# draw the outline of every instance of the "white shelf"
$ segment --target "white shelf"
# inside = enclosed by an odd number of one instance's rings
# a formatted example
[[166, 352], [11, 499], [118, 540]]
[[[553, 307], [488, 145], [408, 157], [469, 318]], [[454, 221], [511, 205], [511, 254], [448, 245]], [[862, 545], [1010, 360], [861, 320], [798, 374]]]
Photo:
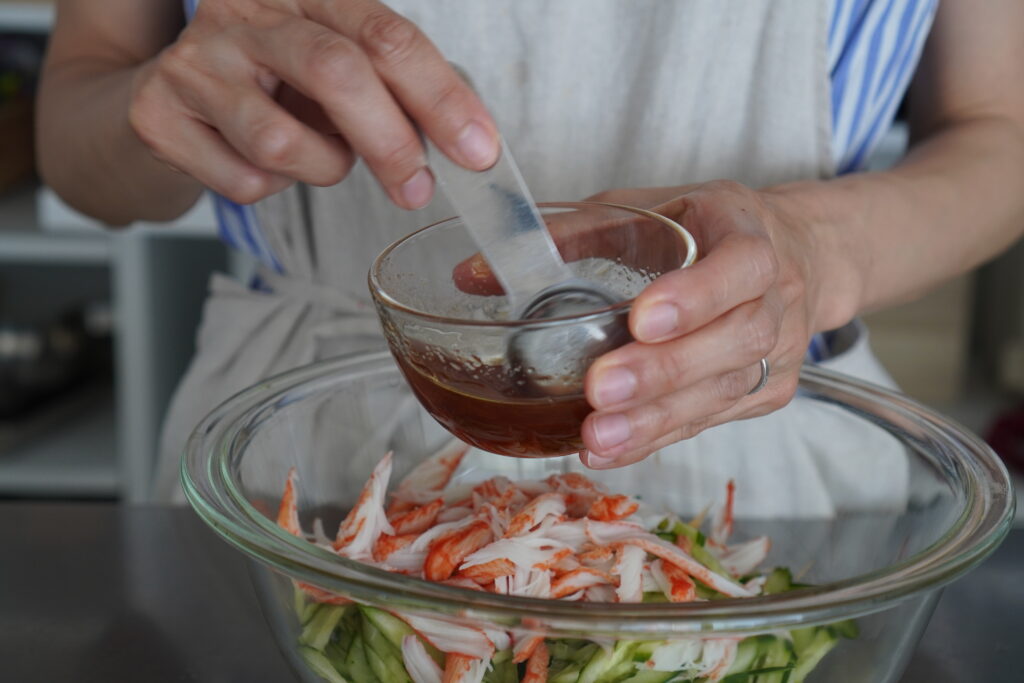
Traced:
[[58, 235], [46, 234], [39, 229], [34, 190], [29, 189], [16, 192], [0, 198], [0, 263], [104, 264], [110, 261], [112, 253], [111, 241], [108, 235], [97, 234], [87, 235]]
[[48, 415], [27, 420], [30, 424], [19, 427], [30, 432], [0, 453], [0, 495], [90, 497], [113, 497], [119, 493], [120, 483], [116, 446], [113, 399], [109, 388], [70, 397], [47, 409]]
[[31, 2], [16, 2], [3, 0], [0, 4], [0, 31], [43, 33], [49, 32], [53, 24], [55, 13], [55, 8], [52, 2], [41, 1]]

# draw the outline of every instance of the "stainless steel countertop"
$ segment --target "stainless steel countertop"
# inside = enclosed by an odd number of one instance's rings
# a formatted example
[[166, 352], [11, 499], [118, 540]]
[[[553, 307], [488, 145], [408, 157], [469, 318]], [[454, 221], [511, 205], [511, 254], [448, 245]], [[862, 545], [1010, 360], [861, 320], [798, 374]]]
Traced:
[[[294, 680], [265, 625], [241, 555], [219, 539], [188, 509], [122, 506], [100, 503], [48, 504], [0, 502], [0, 681], [16, 683], [207, 682], [285, 682]], [[1024, 681], [1024, 668], [1018, 659], [1024, 646], [1024, 530], [1016, 530], [986, 563], [947, 589], [904, 678], [904, 683], [1006, 683]]]

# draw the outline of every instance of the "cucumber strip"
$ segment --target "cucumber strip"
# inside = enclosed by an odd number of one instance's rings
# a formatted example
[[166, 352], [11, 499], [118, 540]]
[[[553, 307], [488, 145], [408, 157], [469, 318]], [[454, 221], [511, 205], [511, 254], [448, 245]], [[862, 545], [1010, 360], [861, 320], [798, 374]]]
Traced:
[[293, 583], [293, 607], [300, 624], [305, 625], [317, 610], [319, 604], [307, 598], [306, 594], [301, 589], [297, 583]]
[[763, 594], [775, 594], [788, 591], [794, 589], [791, 572], [788, 568], [777, 567], [769, 574], [767, 579], [763, 588]]
[[299, 642], [321, 652], [329, 640], [335, 628], [349, 606], [320, 605], [316, 612], [303, 629], [299, 637]]
[[631, 676], [627, 678], [621, 679], [621, 683], [666, 683], [677, 676], [677, 672], [659, 672], [642, 670], [638, 670]]
[[595, 683], [600, 680], [605, 680], [605, 676], [608, 671], [622, 662], [627, 661], [635, 648], [633, 643], [626, 641], [619, 641], [611, 651], [600, 648], [581, 671], [577, 683]]
[[364, 619], [362, 625], [362, 633], [366, 659], [370, 667], [380, 680], [390, 683], [412, 683], [406, 670], [400, 647], [395, 647], [371, 621]]
[[859, 629], [856, 622], [852, 619], [849, 619], [831, 624], [828, 627], [835, 635], [850, 639], [856, 639], [859, 635]]
[[500, 660], [496, 657], [492, 659], [490, 670], [486, 672], [483, 678], [483, 683], [519, 683], [519, 675], [518, 666], [512, 661], [511, 650], [507, 650], [502, 653], [508, 653], [508, 657], [502, 657]]
[[777, 667], [764, 667], [727, 675], [722, 679], [722, 683], [747, 683], [756, 677], [765, 676], [769, 676], [768, 678], [758, 678], [758, 683], [762, 681], [775, 681], [781, 679], [771, 678], [770, 676], [781, 675], [788, 676], [792, 669], [790, 666], [779, 666]]
[[349, 672], [346, 666], [347, 646], [343, 647], [339, 642], [333, 641], [327, 644], [322, 653], [342, 676], [349, 676]]
[[321, 652], [305, 646], [300, 646], [299, 651], [306, 663], [312, 671], [330, 683], [349, 683], [349, 681], [337, 671], [331, 663]]
[[736, 655], [731, 666], [726, 673], [726, 677], [731, 674], [736, 673], [741, 673], [750, 670], [759, 654], [764, 643], [761, 636], [754, 636], [743, 639], [738, 645]]
[[379, 680], [375, 674], [371, 669], [367, 660], [361, 634], [357, 633], [354, 638], [345, 661], [345, 667], [353, 681], [360, 683], [374, 683]]
[[402, 646], [402, 640], [406, 636], [414, 633], [413, 629], [403, 621], [384, 611], [376, 608], [360, 605], [359, 608], [364, 618], [368, 620], [400, 651]]
[[817, 627], [806, 629], [798, 629], [793, 631], [794, 645], [797, 655], [797, 661], [791, 677], [790, 683], [801, 683], [820, 662], [823, 657], [838, 643], [838, 636], [832, 633], [829, 628]]

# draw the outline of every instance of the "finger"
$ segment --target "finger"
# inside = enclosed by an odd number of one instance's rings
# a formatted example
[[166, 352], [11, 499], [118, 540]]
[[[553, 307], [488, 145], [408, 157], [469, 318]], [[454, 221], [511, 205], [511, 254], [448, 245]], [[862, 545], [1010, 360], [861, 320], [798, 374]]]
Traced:
[[651, 452], [652, 447], [691, 437], [711, 425], [711, 417], [732, 407], [744, 398], [760, 379], [759, 364], [714, 376], [685, 389], [621, 411], [591, 413], [581, 426], [581, 436], [593, 462], [610, 466], [624, 464], [631, 455], [643, 452]]
[[338, 183], [347, 175], [354, 162], [354, 155], [340, 138], [319, 133], [292, 116], [259, 88], [247, 87], [226, 87], [217, 100], [205, 102], [201, 105], [201, 113], [208, 122], [219, 131], [226, 141], [254, 166], [275, 174], [290, 177], [316, 186], [330, 186]]
[[249, 204], [282, 190], [293, 183], [292, 179], [265, 171], [246, 161], [214, 130], [204, 123], [184, 115], [166, 117], [158, 131], [147, 129], [139, 133], [156, 157], [174, 168], [191, 176], [210, 189], [240, 204]]
[[482, 170], [492, 166], [499, 153], [497, 129], [480, 99], [431, 42], [414, 24], [376, 0], [354, 0], [347, 5], [345, 11], [328, 11], [329, 3], [314, 3], [309, 10], [311, 16], [350, 38], [361, 47], [402, 107], [448, 157], [457, 163], [473, 170]]
[[251, 55], [305, 96], [319, 103], [328, 117], [356, 154], [362, 158], [394, 202], [407, 209], [419, 208], [429, 203], [435, 186], [418, 135], [407, 117], [378, 76], [366, 55], [353, 41], [323, 25], [304, 19], [289, 19], [276, 27], [258, 33], [260, 39], [247, 45]]
[[588, 371], [584, 385], [588, 402], [597, 410], [619, 409], [669, 394], [717, 375], [746, 367], [769, 355], [776, 345], [782, 324], [784, 304], [777, 292], [770, 290], [764, 297], [742, 304], [705, 326], [685, 336], [657, 344], [632, 343], [608, 353], [596, 360]]
[[689, 268], [668, 272], [654, 281], [637, 297], [630, 314], [630, 328], [634, 338], [641, 342], [654, 343], [676, 338], [699, 328], [739, 305], [762, 296], [775, 281], [778, 271], [778, 264], [772, 244], [766, 235], [743, 232], [731, 232], [720, 239], [711, 251]]

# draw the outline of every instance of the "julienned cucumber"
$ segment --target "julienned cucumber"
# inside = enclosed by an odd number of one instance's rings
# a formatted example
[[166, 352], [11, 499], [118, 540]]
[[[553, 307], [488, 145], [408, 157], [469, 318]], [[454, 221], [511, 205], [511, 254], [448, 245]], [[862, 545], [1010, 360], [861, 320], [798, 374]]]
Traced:
[[323, 678], [331, 683], [349, 683], [349, 681], [337, 671], [328, 659], [319, 651], [300, 645], [299, 650], [300, 654], [312, 670]]
[[321, 605], [305, 625], [299, 639], [301, 644], [306, 645], [315, 650], [322, 651], [348, 607], [346, 606]]

